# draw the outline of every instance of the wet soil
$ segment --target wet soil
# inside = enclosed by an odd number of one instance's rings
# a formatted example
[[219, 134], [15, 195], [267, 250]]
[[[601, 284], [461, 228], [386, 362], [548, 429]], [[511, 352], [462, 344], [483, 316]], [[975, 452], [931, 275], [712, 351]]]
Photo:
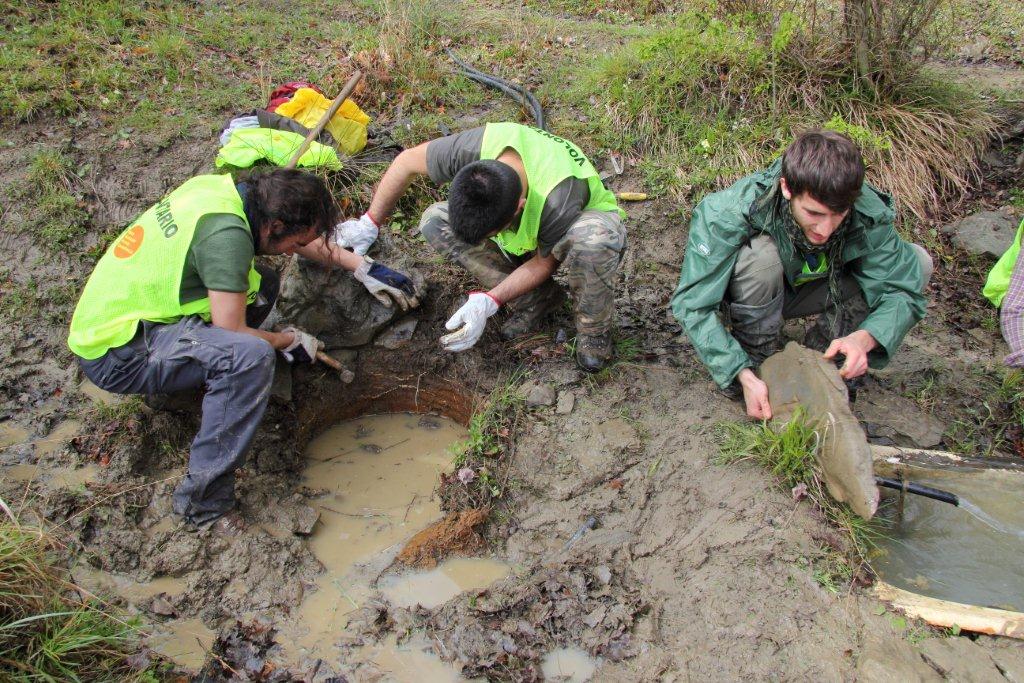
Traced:
[[[47, 294], [30, 328], [5, 317], [0, 342], [0, 466], [4, 467], [0, 495], [29, 520], [37, 516], [58, 530], [76, 564], [139, 583], [169, 579], [182, 584], [139, 607], [158, 622], [163, 611], [218, 635], [204, 668], [209, 680], [226, 679], [240, 671], [255, 680], [325, 680], [346, 670], [339, 659], [281, 665], [281, 635], [325, 573], [312, 539], [279, 527], [299, 523], [318, 499], [318, 484], [302, 480], [305, 447], [332, 424], [368, 413], [406, 411], [443, 415], [463, 424], [504, 373], [522, 365], [531, 379], [575, 396], [568, 415], [544, 406], [531, 411], [509, 454], [509, 485], [482, 536], [484, 551], [496, 551], [516, 569], [493, 585], [428, 608], [382, 597], [355, 612], [350, 652], [406, 650], [412, 670], [441, 658], [447, 674], [518, 680], [554, 677], [552, 652], [562, 649], [592, 657], [594, 680], [783, 679], [854, 680], [957, 677], [947, 658], [1010, 678], [1024, 669], [1023, 644], [990, 638], [948, 638], [879, 613], [878, 603], [850, 584], [833, 591], [814, 578], [841, 539], [812, 509], [779, 490], [764, 471], [751, 465], [716, 466], [716, 422], [743, 419], [742, 407], [718, 394], [666, 308], [682, 259], [686, 228], [676, 205], [660, 200], [628, 205], [631, 243], [619, 279], [618, 334], [635, 341], [636, 355], [596, 379], [576, 371], [557, 333], [573, 334], [570, 318], [561, 312], [538, 339], [526, 345], [501, 344], [492, 325], [476, 349], [452, 357], [437, 350], [445, 318], [469, 280], [412, 238], [395, 239], [392, 249], [420, 265], [432, 284], [410, 342], [397, 350], [368, 345], [349, 354], [357, 379], [346, 386], [323, 368], [298, 369], [292, 378], [293, 400], [273, 402], [238, 482], [240, 510], [251, 526], [233, 539], [183, 527], [170, 513], [170, 493], [184, 469], [197, 414], [131, 405], [129, 411], [95, 407], [62, 343], [73, 300], [50, 291], [59, 282], [76, 291], [88, 271], [72, 258], [45, 255], [26, 234], [6, 227], [0, 235], [16, 285], [35, 279]], [[869, 379], [859, 395], [922, 412], [948, 425], [958, 420], [975, 425], [986, 385], [997, 369], [1003, 345], [983, 306], [962, 305], [976, 298], [984, 265], [967, 267], [953, 252], [939, 262], [928, 320], [913, 331], [893, 365]], [[110, 146], [99, 134], [49, 121], [4, 132], [16, 145], [0, 149], [0, 181], [6, 188], [25, 179], [24, 147], [60, 141], [75, 160], [93, 164], [86, 178], [92, 223], [81, 249], [91, 248], [168, 188], [209, 167], [213, 137], [179, 141], [140, 164], [138, 151]], [[53, 471], [98, 465], [83, 484], [63, 485]], [[69, 417], [81, 421], [80, 436], [50, 436]], [[41, 475], [26, 481], [7, 473], [12, 466], [37, 466]], [[978, 425], [979, 444], [997, 441], [985, 423]], [[569, 542], [592, 516], [597, 524]], [[881, 427], [885, 439], [904, 438]]]

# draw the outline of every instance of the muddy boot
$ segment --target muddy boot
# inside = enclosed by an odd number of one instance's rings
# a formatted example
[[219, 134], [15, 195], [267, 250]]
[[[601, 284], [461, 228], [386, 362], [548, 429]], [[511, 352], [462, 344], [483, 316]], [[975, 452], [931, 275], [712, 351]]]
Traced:
[[514, 301], [510, 306], [512, 313], [501, 327], [500, 333], [502, 338], [507, 341], [535, 332], [540, 328], [546, 316], [565, 302], [566, 296], [564, 289], [552, 280], [548, 280], [538, 288]]
[[586, 372], [593, 373], [601, 371], [612, 358], [613, 348], [610, 331], [599, 335], [590, 335], [578, 334], [575, 348], [577, 365]]

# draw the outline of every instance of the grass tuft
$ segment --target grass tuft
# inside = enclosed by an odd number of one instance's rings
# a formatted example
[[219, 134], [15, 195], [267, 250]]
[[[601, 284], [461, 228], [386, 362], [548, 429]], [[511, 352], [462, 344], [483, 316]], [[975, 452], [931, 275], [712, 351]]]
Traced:
[[508, 486], [508, 472], [511, 461], [510, 451], [521, 420], [525, 413], [525, 397], [518, 391], [526, 372], [519, 369], [500, 380], [480, 409], [475, 412], [470, 422], [467, 440], [452, 447], [454, 469], [472, 469], [474, 479], [465, 484], [453, 477], [442, 490], [446, 510], [491, 507], [497, 500], [502, 498]]
[[56, 557], [59, 546], [54, 538], [38, 527], [21, 525], [6, 505], [0, 505], [6, 514], [0, 525], [0, 680], [16, 682], [41, 681], [117, 681], [152, 680], [150, 673], [132, 670], [127, 658], [137, 649], [138, 627], [135, 620], [125, 621], [110, 613], [97, 600], [81, 597], [65, 571], [57, 566]]
[[837, 592], [837, 586], [850, 581], [856, 573], [855, 568], [865, 561], [885, 533], [882, 520], [865, 520], [854, 513], [844, 504], [836, 502], [826, 492], [817, 462], [817, 455], [822, 441], [819, 425], [808, 418], [803, 408], [799, 406], [791, 419], [784, 423], [763, 422], [758, 424], [723, 423], [720, 427], [721, 441], [716, 463], [723, 464], [752, 460], [769, 470], [787, 491], [792, 491], [794, 498], [806, 497], [828, 522], [840, 529], [849, 543], [849, 552], [845, 553], [836, 547], [823, 548], [824, 557], [813, 569], [816, 580], [831, 592]]
[[892, 77], [884, 89], [866, 91], [854, 68], [840, 26], [815, 26], [806, 16], [783, 12], [772, 20], [753, 12], [719, 18], [708, 13], [686, 12], [668, 26], [630, 42], [588, 67], [572, 91], [580, 105], [595, 96], [604, 101], [590, 121], [579, 125], [598, 145], [627, 152], [644, 160], [653, 191], [698, 198], [768, 164], [803, 129], [828, 126], [853, 135], [863, 147], [871, 181], [898, 197], [904, 211], [920, 217], [934, 212], [940, 199], [956, 202], [979, 177], [978, 159], [996, 122], [976, 95], [942, 81], [908, 61], [901, 78]]

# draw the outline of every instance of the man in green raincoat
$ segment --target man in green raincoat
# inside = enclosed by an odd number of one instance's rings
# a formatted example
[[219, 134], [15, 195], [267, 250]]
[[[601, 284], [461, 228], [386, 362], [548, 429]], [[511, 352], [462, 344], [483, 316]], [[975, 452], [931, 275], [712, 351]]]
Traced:
[[911, 327], [924, 317], [926, 302], [924, 293], [933, 265], [923, 247], [903, 241], [894, 230], [893, 199], [864, 181], [864, 164], [859, 149], [844, 135], [819, 129], [799, 136], [773, 165], [703, 199], [693, 213], [680, 281], [672, 299], [672, 310], [717, 384], [735, 396], [741, 389], [748, 415], [762, 420], [772, 416], [767, 387], [753, 371], [777, 349], [784, 320], [822, 313], [803, 341], [807, 346], [821, 350], [829, 360], [845, 356], [840, 372], [847, 381], [886, 365]]

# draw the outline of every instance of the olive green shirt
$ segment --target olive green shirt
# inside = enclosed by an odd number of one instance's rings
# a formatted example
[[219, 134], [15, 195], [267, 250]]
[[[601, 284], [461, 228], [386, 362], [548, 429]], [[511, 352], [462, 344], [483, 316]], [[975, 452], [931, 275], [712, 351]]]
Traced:
[[217, 213], [204, 215], [198, 220], [183, 268], [180, 289], [180, 303], [186, 303], [207, 297], [209, 290], [229, 292], [246, 292], [248, 288], [248, 274], [255, 252], [254, 240], [249, 227], [240, 217], [232, 214]]

